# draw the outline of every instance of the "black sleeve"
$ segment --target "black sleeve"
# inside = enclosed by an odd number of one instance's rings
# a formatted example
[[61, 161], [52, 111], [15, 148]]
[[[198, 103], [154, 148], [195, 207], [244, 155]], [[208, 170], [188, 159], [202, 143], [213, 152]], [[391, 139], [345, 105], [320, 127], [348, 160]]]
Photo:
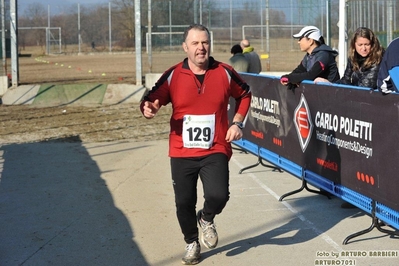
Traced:
[[294, 73], [302, 73], [307, 71], [303, 64], [302, 65], [302, 61], [291, 73], [291, 74]]
[[315, 63], [309, 71], [308, 71], [302, 72], [301, 73], [293, 72], [291, 74], [287, 75], [288, 78], [290, 83], [297, 84], [303, 81], [304, 80], [313, 80], [316, 78], [323, 72], [324, 68], [324, 67], [320, 61], [316, 61]]
[[290, 76], [293, 74], [305, 73], [307, 71], [305, 67], [303, 66], [302, 61], [290, 74], [282, 75], [281, 78], [287, 78], [288, 80], [288, 84], [290, 84], [295, 85], [296, 83], [291, 81]]
[[352, 83], [352, 76], [353, 72], [352, 65], [349, 59], [348, 59], [346, 68], [343, 77], [339, 80], [335, 82], [338, 84], [354, 85]]

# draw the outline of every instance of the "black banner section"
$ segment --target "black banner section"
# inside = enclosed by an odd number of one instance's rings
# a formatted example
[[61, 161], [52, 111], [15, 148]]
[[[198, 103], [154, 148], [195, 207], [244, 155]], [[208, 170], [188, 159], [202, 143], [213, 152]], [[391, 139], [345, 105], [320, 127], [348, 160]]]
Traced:
[[318, 85], [307, 82], [302, 83], [298, 88], [291, 90], [280, 84], [279, 79], [271, 77], [242, 74], [242, 76], [251, 87], [252, 95], [251, 105], [245, 125], [243, 138], [292, 162], [335, 183], [339, 184], [379, 202], [399, 212], [399, 183], [395, 179], [398, 172], [399, 158], [399, 144], [396, 140], [396, 135], [399, 130], [399, 95], [389, 95], [385, 96], [376, 91], [361, 90], [354, 87], [335, 85]]

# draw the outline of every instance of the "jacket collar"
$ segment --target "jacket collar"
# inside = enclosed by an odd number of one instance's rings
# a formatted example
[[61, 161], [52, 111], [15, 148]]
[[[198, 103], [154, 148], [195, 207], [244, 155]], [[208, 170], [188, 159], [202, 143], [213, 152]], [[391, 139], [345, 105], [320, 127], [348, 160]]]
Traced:
[[[215, 66], [215, 62], [216, 62], [214, 58], [211, 56], [210, 55], [209, 60], [208, 64], [209, 62], [208, 69], [214, 68], [213, 67]], [[188, 63], [188, 58], [186, 58], [183, 60], [183, 64], [182, 68], [185, 69], [189, 70], [190, 69]]]

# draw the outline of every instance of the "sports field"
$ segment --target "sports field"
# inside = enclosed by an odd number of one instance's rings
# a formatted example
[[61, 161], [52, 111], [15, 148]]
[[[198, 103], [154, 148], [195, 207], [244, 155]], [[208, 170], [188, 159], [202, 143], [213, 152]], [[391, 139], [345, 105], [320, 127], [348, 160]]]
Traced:
[[[136, 54], [132, 51], [120, 51], [116, 50], [112, 53], [108, 52], [106, 48], [95, 50], [86, 49], [80, 54], [76, 53], [76, 49], [70, 48], [61, 54], [43, 55], [42, 49], [38, 47], [28, 47], [20, 51], [19, 66], [19, 76], [20, 84], [38, 84], [49, 83], [64, 84], [87, 83], [105, 83], [112, 84], [121, 83], [136, 84]], [[290, 49], [292, 40], [287, 39], [285, 40], [274, 40], [270, 45], [270, 52], [267, 53], [258, 49], [260, 55], [268, 55], [266, 59], [262, 59], [262, 63], [263, 71], [290, 71], [298, 65], [303, 56], [295, 43], [294, 49]], [[174, 47], [171, 51], [167, 50], [161, 51], [153, 51], [151, 56], [152, 66], [150, 70], [149, 55], [143, 50], [141, 63], [142, 67], [142, 77], [147, 73], [161, 73], [172, 65], [181, 61], [185, 56], [184, 52], [178, 47]], [[212, 54], [216, 60], [227, 62], [231, 56], [230, 51], [230, 45], [224, 44], [216, 46]]]
[[[142, 117], [137, 104], [123, 104], [104, 106], [63, 106], [39, 108], [31, 106], [6, 106], [0, 104], [0, 137], [3, 143], [22, 143], [46, 141], [83, 141], [90, 142], [109, 141], [127, 139], [141, 141], [159, 139], [164, 139], [168, 137], [170, 107], [164, 107], [156, 119], [147, 120]], [[43, 56], [38, 48], [27, 48], [22, 51], [19, 60], [20, 85], [27, 84], [83, 84], [87, 83], [104, 84], [136, 84], [136, 58], [134, 52], [117, 52], [113, 53], [92, 51], [80, 54], [70, 53]], [[175, 51], [173, 52], [154, 52], [152, 56], [153, 60], [152, 73], [161, 73], [171, 66], [184, 58], [184, 52]], [[285, 55], [284, 59], [270, 58], [270, 71], [283, 71], [283, 69], [293, 69], [299, 62], [303, 54], [297, 51], [288, 51], [290, 56]], [[228, 51], [222, 51], [220, 49], [212, 54], [217, 60], [226, 62], [231, 55]], [[149, 63], [147, 53], [142, 53], [142, 75], [149, 73]], [[263, 67], [266, 68], [266, 61], [262, 61]], [[283, 53], [279, 58], [284, 58]]]

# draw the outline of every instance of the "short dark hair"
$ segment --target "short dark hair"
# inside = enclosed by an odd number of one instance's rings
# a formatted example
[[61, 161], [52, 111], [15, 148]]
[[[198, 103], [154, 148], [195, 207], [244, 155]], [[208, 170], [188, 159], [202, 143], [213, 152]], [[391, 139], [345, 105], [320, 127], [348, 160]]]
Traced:
[[233, 45], [231, 48], [231, 54], [233, 54], [242, 53], [243, 51], [243, 50], [239, 44], [235, 44], [237, 45]]
[[207, 31], [205, 32], [209, 35], [208, 36], [210, 40], [210, 34], [208, 29], [204, 26], [200, 24], [193, 24], [191, 25], [187, 28], [186, 29], [184, 32], [183, 38], [183, 42], [185, 42], [188, 35], [189, 31], [193, 29], [201, 31]]

